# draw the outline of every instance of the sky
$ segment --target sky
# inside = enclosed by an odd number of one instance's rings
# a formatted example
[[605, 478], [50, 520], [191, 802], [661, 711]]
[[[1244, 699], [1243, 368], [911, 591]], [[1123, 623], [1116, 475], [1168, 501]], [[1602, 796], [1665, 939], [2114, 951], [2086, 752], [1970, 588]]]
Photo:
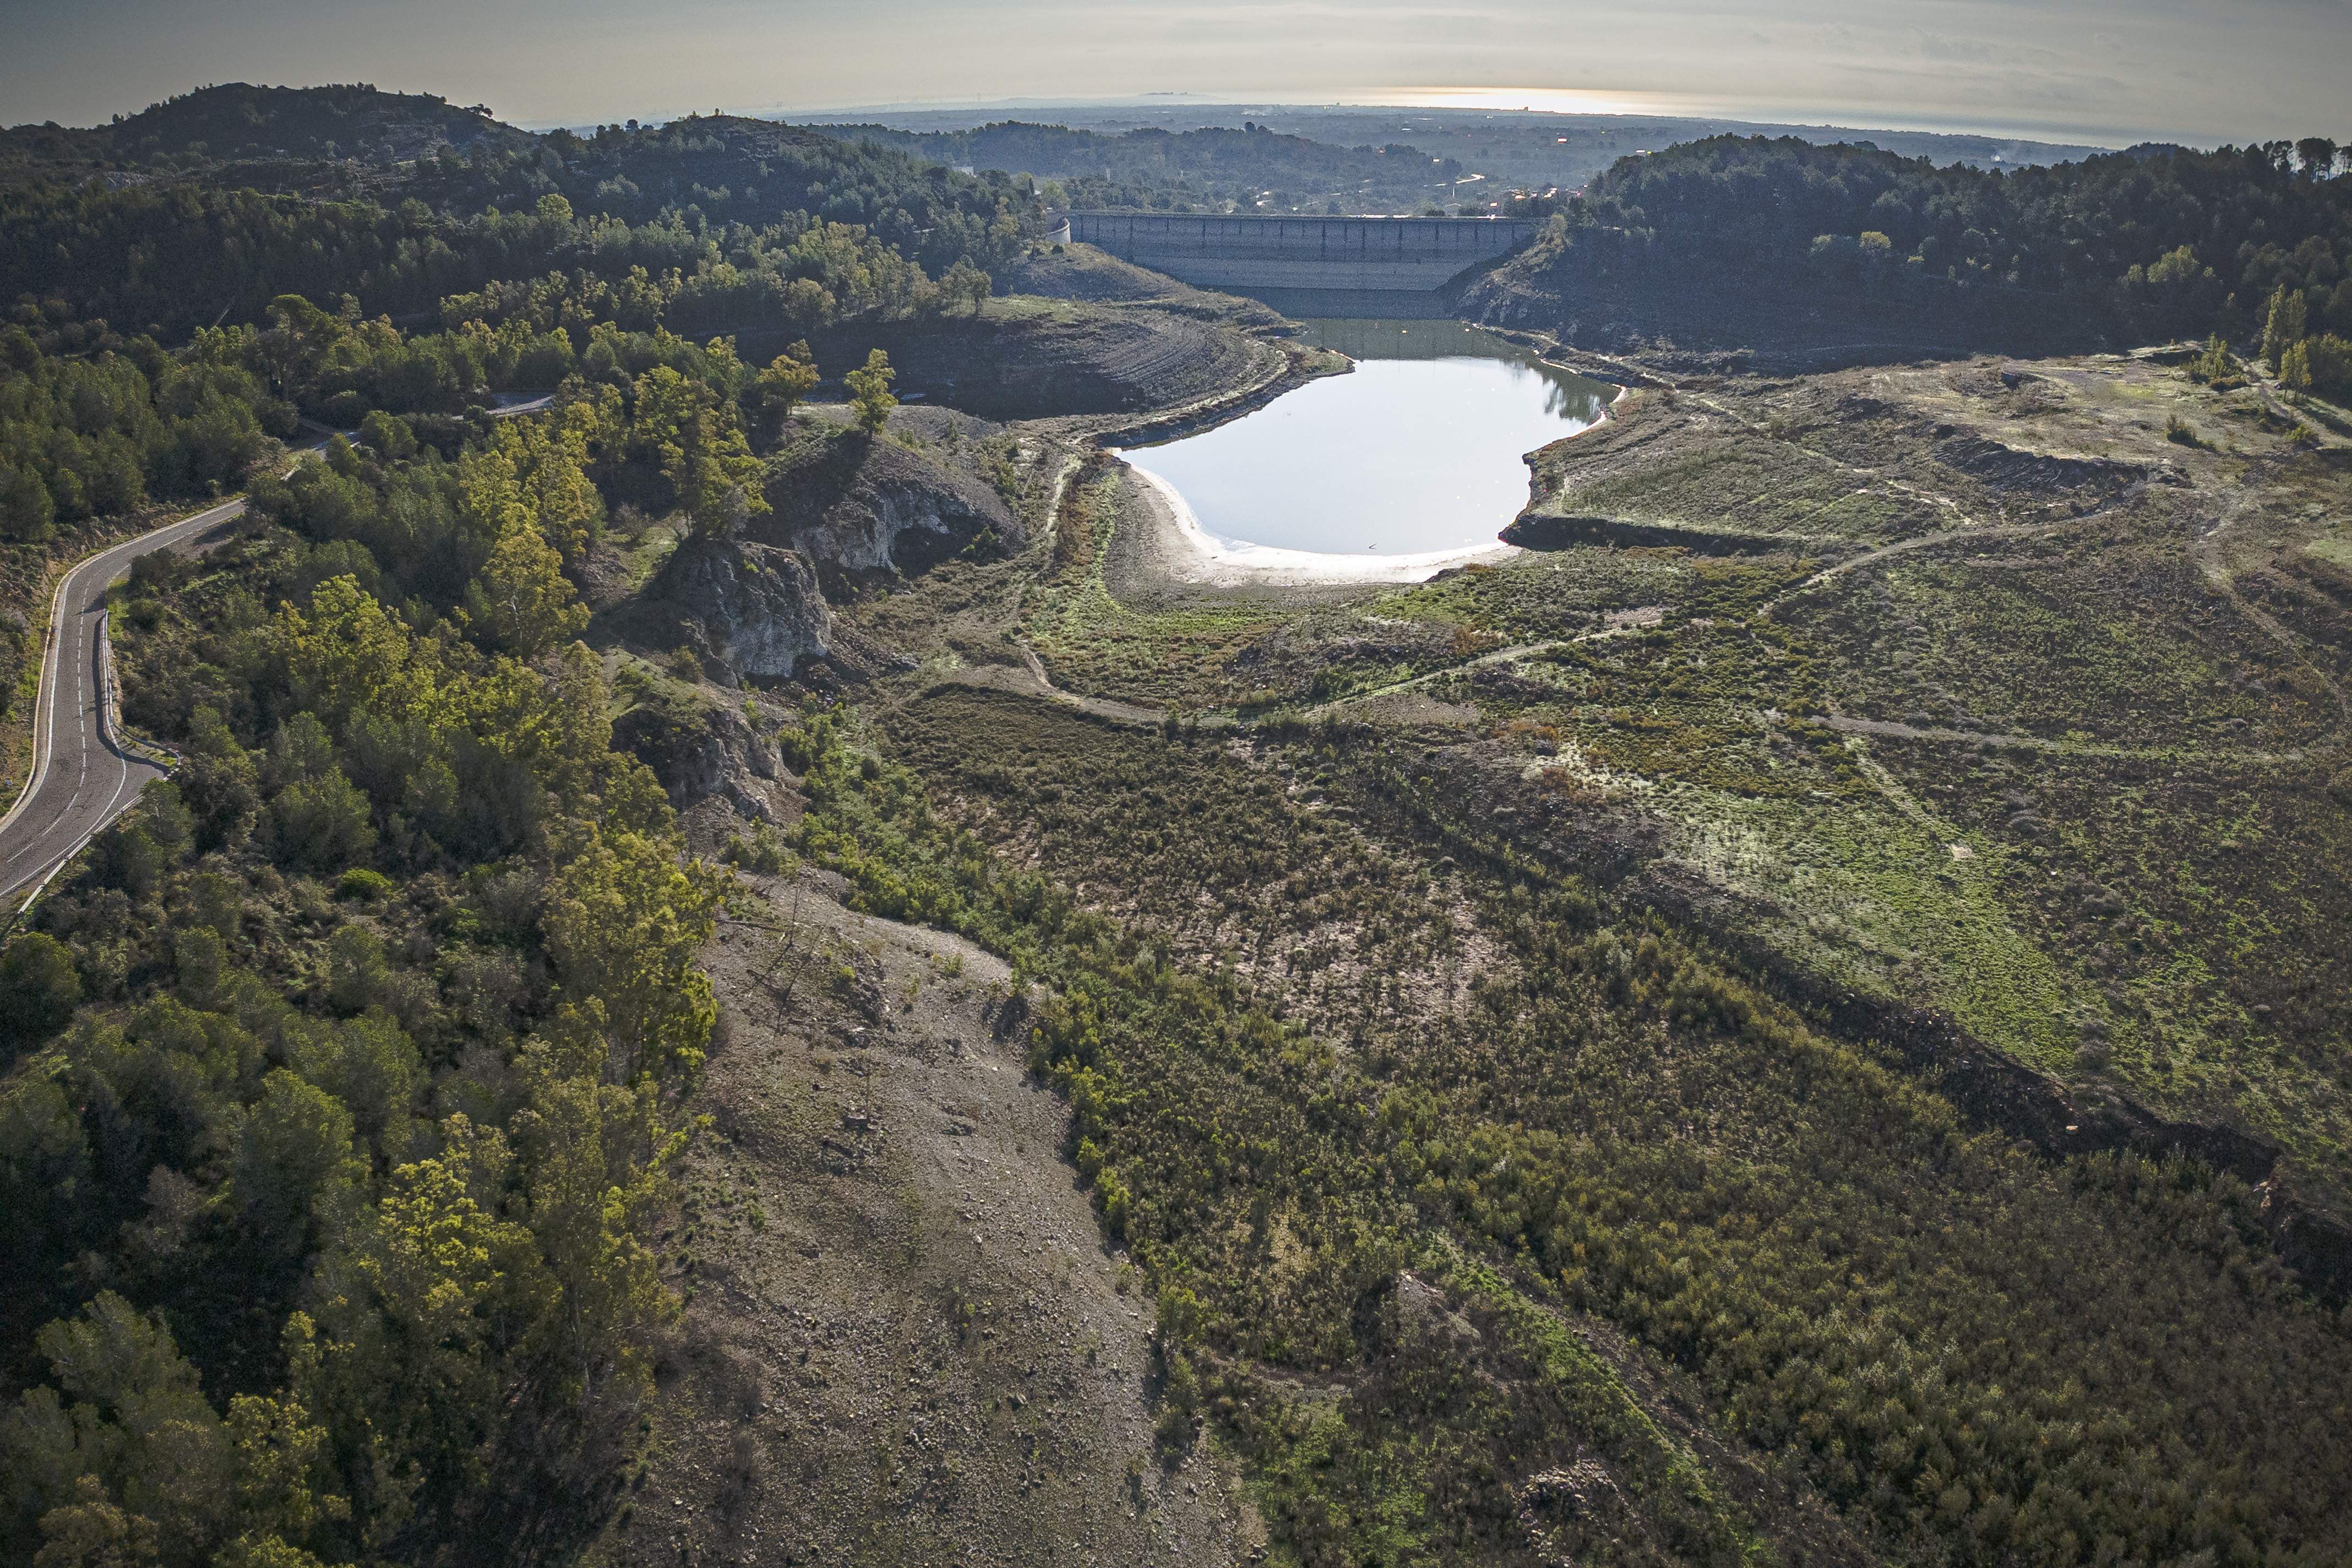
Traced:
[[488, 104], [502, 120], [534, 126], [667, 118], [688, 111], [803, 112], [994, 100], [1096, 101], [1154, 93], [1188, 93], [1211, 102], [1456, 104], [1682, 114], [1877, 127], [1967, 130], [2119, 145], [2149, 138], [2212, 144], [2322, 134], [2352, 142], [2352, 0], [0, 0], [0, 122], [95, 123], [197, 86], [235, 80], [298, 85], [350, 80]]

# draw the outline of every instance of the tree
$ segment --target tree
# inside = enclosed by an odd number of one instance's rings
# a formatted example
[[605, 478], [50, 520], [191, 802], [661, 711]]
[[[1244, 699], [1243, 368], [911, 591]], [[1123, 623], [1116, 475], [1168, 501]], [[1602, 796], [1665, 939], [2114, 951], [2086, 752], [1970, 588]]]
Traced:
[[308, 1249], [311, 1237], [314, 1204], [359, 1179], [365, 1172], [352, 1153], [352, 1116], [333, 1096], [282, 1068], [270, 1071], [263, 1079], [263, 1092], [243, 1119], [232, 1160], [231, 1194], [259, 1241], [296, 1257]]
[[636, 407], [628, 439], [632, 450], [654, 461], [699, 535], [723, 537], [748, 516], [764, 514], [769, 509], [762, 492], [763, 466], [750, 449], [737, 419], [732, 397], [722, 401], [706, 382], [688, 379], [668, 365], [656, 365], [635, 383]]
[[314, 1421], [300, 1391], [316, 1384], [321, 1355], [311, 1319], [299, 1310], [290, 1317], [281, 1338], [291, 1389], [278, 1396], [233, 1395], [226, 1426], [236, 1454], [238, 1509], [245, 1530], [216, 1562], [223, 1568], [313, 1568], [317, 1559], [287, 1542], [304, 1539], [321, 1521], [347, 1519], [351, 1510], [345, 1498], [318, 1489], [331, 1435]]
[[565, 560], [573, 559], [583, 550], [602, 520], [602, 503], [586, 472], [588, 445], [600, 420], [593, 406], [581, 402], [568, 406], [561, 419], [513, 420], [501, 424], [488, 445], [467, 452], [460, 463], [461, 487], [469, 509], [496, 533], [520, 524], [535, 528]]
[[772, 416], [773, 430], [779, 434], [790, 419], [794, 406], [814, 392], [821, 377], [806, 340], [800, 340], [772, 361], [757, 378], [762, 406]]
[[990, 275], [971, 263], [968, 257], [958, 260], [940, 279], [940, 289], [947, 299], [969, 300], [972, 313], [977, 316], [992, 290], [992, 281]]
[[870, 350], [863, 368], [850, 372], [845, 378], [860, 428], [869, 436], [878, 435], [886, 426], [889, 412], [898, 402], [888, 389], [896, 375], [886, 353], [879, 347]]
[[0, 532], [14, 540], [37, 542], [47, 537], [57, 511], [52, 494], [38, 473], [27, 468], [0, 466]]
[[2305, 336], [2307, 328], [2307, 304], [2301, 290], [2281, 284], [2270, 299], [2263, 345], [2263, 355], [2275, 374], [2281, 371], [2288, 350]]
[[521, 658], [530, 658], [577, 636], [586, 626], [589, 615], [561, 570], [561, 558], [537, 528], [519, 520], [506, 528], [484, 569], [482, 584], [496, 634], [500, 643]]
[[2295, 149], [2305, 174], [2315, 178], [2326, 178], [2332, 171], [2338, 153], [2337, 145], [2330, 139], [2320, 137], [2308, 137], [2296, 142]]
[[374, 847], [375, 837], [367, 800], [339, 768], [331, 768], [319, 777], [298, 779], [286, 787], [270, 807], [278, 857], [289, 865], [322, 874], [340, 871], [362, 859]]
[[2279, 362], [2278, 371], [2281, 386], [2288, 391], [2307, 392], [2312, 388], [2313, 381], [2307, 342], [2298, 340], [2288, 347]]
[[709, 984], [695, 958], [710, 933], [717, 885], [699, 866], [680, 868], [666, 846], [634, 833], [596, 837], [550, 884], [542, 927], [567, 1006], [602, 1028], [607, 1043], [606, 1060], [597, 1068], [609, 1081], [631, 1082], [642, 1072], [688, 1071], [700, 1063], [716, 1014]]
[[[195, 1370], [181, 1353], [159, 1312], [141, 1313], [113, 1291], [100, 1291], [78, 1318], [51, 1321], [36, 1336], [39, 1351], [51, 1365], [57, 1385], [30, 1389], [0, 1420], [0, 1485], [21, 1513], [37, 1519], [54, 1551], [45, 1548], [42, 1560], [53, 1563], [106, 1562], [104, 1552], [152, 1541], [165, 1561], [194, 1561], [226, 1527], [236, 1462], [229, 1432], [202, 1394]], [[141, 1562], [127, 1552], [117, 1561]]]
[[81, 982], [69, 950], [47, 933], [30, 932], [17, 938], [0, 957], [0, 1028], [20, 1042], [38, 1041], [65, 1026], [82, 996]]
[[391, 1014], [373, 1006], [362, 1016], [336, 1024], [317, 1023], [296, 1034], [292, 1053], [294, 1068], [303, 1079], [337, 1099], [352, 1112], [356, 1138], [389, 1155], [401, 1152], [396, 1134], [405, 1133], [407, 1120], [426, 1079], [423, 1064], [412, 1042]]
[[112, 1501], [102, 1480], [86, 1472], [75, 1479], [72, 1500], [42, 1514], [39, 1523], [46, 1543], [33, 1560], [35, 1568], [135, 1568], [158, 1561], [157, 1531], [152, 1521], [142, 1515], [127, 1512]]
[[499, 1395], [496, 1345], [531, 1338], [530, 1323], [550, 1312], [551, 1289], [529, 1231], [494, 1213], [509, 1160], [504, 1139], [459, 1114], [442, 1123], [444, 1152], [436, 1157], [394, 1168], [377, 1204], [354, 1215], [341, 1247], [323, 1258], [320, 1268], [321, 1311], [316, 1360], [293, 1366], [295, 1389], [331, 1428], [363, 1436], [364, 1458], [353, 1468], [354, 1502], [385, 1533], [413, 1516], [419, 1489], [458, 1479], [474, 1463]]
[[660, 1281], [657, 1261], [647, 1241], [652, 1215], [669, 1194], [665, 1169], [684, 1145], [685, 1134], [666, 1126], [659, 1112], [659, 1086], [600, 1084], [593, 1078], [566, 1075], [544, 1045], [535, 1043], [524, 1051], [524, 1069], [534, 1078], [529, 1106], [514, 1119], [524, 1164], [528, 1223], [561, 1298], [534, 1337], [547, 1356], [556, 1397], [576, 1408], [606, 1393], [638, 1399], [650, 1388], [650, 1331], [676, 1316], [677, 1303]]
[[2341, 401], [2352, 396], [2352, 344], [2341, 336], [2331, 333], [2315, 339], [2307, 339], [2301, 346], [2305, 351], [2313, 390], [2331, 399]]
[[361, 440], [385, 459], [399, 459], [413, 457], [417, 449], [417, 441], [410, 426], [404, 419], [381, 410], [372, 410], [362, 419], [359, 426]]

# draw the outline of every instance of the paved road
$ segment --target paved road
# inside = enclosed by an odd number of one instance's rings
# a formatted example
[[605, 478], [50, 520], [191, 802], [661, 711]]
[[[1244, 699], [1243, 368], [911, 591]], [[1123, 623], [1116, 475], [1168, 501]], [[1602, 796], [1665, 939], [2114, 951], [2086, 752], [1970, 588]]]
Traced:
[[[155, 550], [188, 546], [242, 515], [247, 503], [237, 499], [118, 544], [79, 564], [63, 578], [55, 593], [35, 720], [36, 752], [32, 784], [0, 820], [0, 922], [4, 922], [94, 835], [129, 809], [146, 783], [166, 775], [164, 767], [126, 749], [112, 729], [107, 708], [103, 603], [107, 589], [128, 573], [132, 561]], [[493, 417], [515, 417], [542, 412], [551, 402], [552, 394], [520, 398], [495, 412]]]
[[102, 828], [131, 807], [146, 783], [164, 775], [164, 768], [122, 748], [106, 710], [103, 603], [107, 588], [128, 572], [133, 560], [154, 550], [188, 544], [240, 516], [247, 506], [241, 498], [118, 544], [74, 567], [60, 582], [53, 602], [35, 718], [35, 763], [31, 785], [0, 821], [0, 900], [12, 910]]

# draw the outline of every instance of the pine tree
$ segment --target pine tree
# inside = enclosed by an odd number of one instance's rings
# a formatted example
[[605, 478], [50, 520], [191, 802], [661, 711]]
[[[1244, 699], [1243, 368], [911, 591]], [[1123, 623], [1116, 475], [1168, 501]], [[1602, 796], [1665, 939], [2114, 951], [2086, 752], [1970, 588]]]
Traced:
[[870, 351], [863, 368], [849, 373], [844, 379], [850, 392], [860, 428], [869, 436], [879, 435], [886, 426], [889, 411], [898, 405], [898, 399], [887, 390], [896, 374], [884, 350], [877, 348]]
[[2263, 357], [2274, 374], [2282, 373], [2286, 352], [2305, 336], [2307, 310], [2305, 300], [2300, 291], [2281, 285], [2271, 296], [2263, 346]]

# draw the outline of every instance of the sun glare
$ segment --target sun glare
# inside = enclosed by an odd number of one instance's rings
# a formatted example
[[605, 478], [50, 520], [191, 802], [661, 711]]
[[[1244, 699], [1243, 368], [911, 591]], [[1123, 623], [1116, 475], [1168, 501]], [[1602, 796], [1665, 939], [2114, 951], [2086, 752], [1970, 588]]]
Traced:
[[1406, 107], [1503, 110], [1528, 110], [1568, 114], [1597, 114], [1687, 115], [1706, 112], [1692, 101], [1662, 95], [1612, 90], [1524, 87], [1425, 87], [1391, 89], [1373, 101]]

